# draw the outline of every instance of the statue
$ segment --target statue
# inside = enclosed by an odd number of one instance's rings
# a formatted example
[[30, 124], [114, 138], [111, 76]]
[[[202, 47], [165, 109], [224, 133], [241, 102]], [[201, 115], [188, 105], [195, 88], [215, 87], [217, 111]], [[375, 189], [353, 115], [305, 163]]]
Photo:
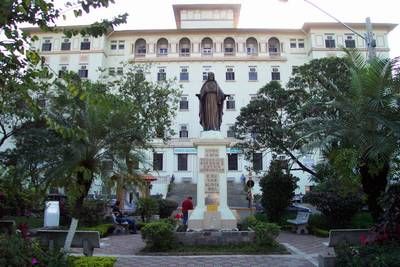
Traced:
[[200, 94], [195, 94], [199, 98], [200, 104], [199, 109], [200, 123], [202, 126], [204, 131], [219, 131], [222, 121], [223, 109], [223, 105], [225, 98], [229, 95], [225, 95], [215, 80], [214, 73], [210, 72], [208, 74], [208, 78], [201, 88]]

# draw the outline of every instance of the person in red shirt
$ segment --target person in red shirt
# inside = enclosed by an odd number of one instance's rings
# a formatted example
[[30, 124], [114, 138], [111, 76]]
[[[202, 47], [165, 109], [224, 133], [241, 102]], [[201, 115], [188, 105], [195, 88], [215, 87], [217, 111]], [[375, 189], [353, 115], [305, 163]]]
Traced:
[[192, 198], [193, 197], [189, 196], [182, 202], [182, 208], [183, 220], [183, 224], [186, 225], [187, 225], [188, 221], [188, 212], [189, 210], [193, 210], [193, 205]]

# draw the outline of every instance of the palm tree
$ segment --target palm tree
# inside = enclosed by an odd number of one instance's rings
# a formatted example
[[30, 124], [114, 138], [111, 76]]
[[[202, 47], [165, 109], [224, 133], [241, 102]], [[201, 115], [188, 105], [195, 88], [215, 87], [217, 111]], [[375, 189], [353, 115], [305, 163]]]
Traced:
[[348, 61], [348, 67], [350, 71], [351, 83], [347, 89], [339, 88], [332, 82], [327, 90], [332, 100], [323, 104], [334, 112], [321, 113], [314, 117], [308, 118], [303, 122], [309, 129], [304, 136], [319, 142], [320, 145], [330, 145], [334, 144], [339, 147], [356, 149], [358, 156], [357, 168], [360, 175], [363, 189], [367, 196], [367, 203], [374, 219], [378, 218], [382, 211], [378, 203], [378, 199], [387, 187], [391, 161], [397, 156], [399, 150], [400, 122], [400, 111], [399, 107], [400, 79], [399, 73], [396, 68], [398, 60], [393, 60], [377, 58], [367, 62], [359, 52], [346, 50]]

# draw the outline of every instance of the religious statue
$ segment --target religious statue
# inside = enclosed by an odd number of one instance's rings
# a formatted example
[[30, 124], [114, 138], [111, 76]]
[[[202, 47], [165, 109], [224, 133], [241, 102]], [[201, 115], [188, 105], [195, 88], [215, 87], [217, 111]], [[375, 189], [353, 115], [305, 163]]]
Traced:
[[222, 121], [223, 109], [223, 105], [225, 98], [229, 95], [225, 95], [215, 80], [214, 72], [209, 72], [207, 81], [202, 85], [200, 93], [195, 95], [199, 98], [200, 104], [199, 110], [200, 122], [204, 131], [219, 131]]

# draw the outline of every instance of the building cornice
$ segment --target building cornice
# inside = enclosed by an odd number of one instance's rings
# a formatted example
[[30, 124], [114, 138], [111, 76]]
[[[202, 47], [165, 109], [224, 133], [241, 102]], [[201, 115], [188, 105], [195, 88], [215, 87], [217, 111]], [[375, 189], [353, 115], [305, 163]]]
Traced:
[[[302, 29], [306, 32], [308, 32], [312, 29], [344, 29], [346, 28], [342, 24], [335, 22], [307, 22], [303, 24]], [[391, 31], [398, 26], [398, 24], [390, 23], [372, 23], [372, 26], [373, 30], [386, 30], [389, 32]], [[352, 28], [356, 29], [363, 30], [365, 31], [366, 27], [365, 23], [357, 23], [345, 22], [345, 24]]]

